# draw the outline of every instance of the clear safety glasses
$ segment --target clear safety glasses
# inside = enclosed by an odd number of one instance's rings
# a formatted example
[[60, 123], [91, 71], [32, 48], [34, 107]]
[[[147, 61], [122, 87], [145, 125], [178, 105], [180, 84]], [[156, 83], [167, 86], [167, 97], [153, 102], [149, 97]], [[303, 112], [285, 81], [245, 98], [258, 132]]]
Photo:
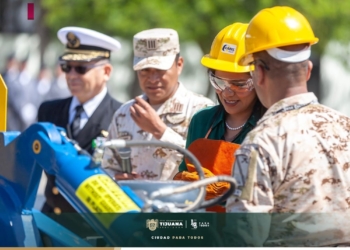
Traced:
[[231, 90], [236, 93], [243, 93], [251, 91], [254, 88], [252, 79], [250, 78], [247, 80], [236, 80], [221, 78], [217, 76], [216, 76], [211, 72], [209, 72], [209, 80], [213, 87], [220, 91], [224, 91], [227, 87]]

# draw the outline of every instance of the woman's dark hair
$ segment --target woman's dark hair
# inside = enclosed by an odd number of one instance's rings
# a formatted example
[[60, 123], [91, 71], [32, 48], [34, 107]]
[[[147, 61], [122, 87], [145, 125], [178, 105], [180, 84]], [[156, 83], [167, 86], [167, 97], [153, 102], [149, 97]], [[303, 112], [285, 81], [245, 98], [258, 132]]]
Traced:
[[263, 106], [259, 99], [258, 97], [257, 99], [253, 109], [253, 113], [254, 111], [258, 119], [260, 119], [265, 113], [267, 109]]

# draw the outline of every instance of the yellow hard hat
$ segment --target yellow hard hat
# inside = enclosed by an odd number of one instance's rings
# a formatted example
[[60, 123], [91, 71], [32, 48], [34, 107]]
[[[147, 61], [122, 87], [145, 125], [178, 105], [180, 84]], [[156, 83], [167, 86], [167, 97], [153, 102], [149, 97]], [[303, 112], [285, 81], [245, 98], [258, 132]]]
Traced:
[[202, 65], [208, 68], [228, 72], [233, 72], [238, 73], [249, 72], [252, 66], [239, 66], [238, 61], [245, 51], [244, 40], [244, 36], [248, 26], [248, 24], [238, 23], [233, 23], [220, 31], [215, 38], [212, 44], [211, 48], [210, 53], [203, 56], [201, 60]]
[[306, 18], [300, 13], [293, 8], [282, 6], [275, 6], [277, 7], [263, 9], [254, 16], [250, 22], [246, 33], [245, 40], [246, 51], [239, 61], [240, 65], [247, 65], [253, 61], [253, 57], [252, 54], [258, 52], [274, 48], [291, 45], [304, 44], [308, 44], [312, 45], [318, 42], [319, 38], [316, 38], [310, 25]]

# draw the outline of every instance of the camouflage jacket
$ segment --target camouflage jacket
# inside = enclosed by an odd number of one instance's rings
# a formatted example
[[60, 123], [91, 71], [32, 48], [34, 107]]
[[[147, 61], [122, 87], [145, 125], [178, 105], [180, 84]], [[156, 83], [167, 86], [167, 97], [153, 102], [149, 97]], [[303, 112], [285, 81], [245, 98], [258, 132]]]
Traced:
[[[167, 127], [160, 141], [169, 142], [185, 148], [187, 134], [190, 121], [193, 115], [199, 110], [205, 107], [214, 105], [213, 101], [205, 97], [189, 91], [180, 83], [179, 87], [174, 96], [169, 99], [158, 108], [157, 112]], [[132, 147], [131, 160], [133, 171], [139, 174], [143, 179], [158, 180], [170, 180], [177, 173], [177, 169], [183, 158], [182, 154], [170, 149], [165, 148], [145, 147]], [[108, 139], [143, 140], [149, 141], [156, 140], [153, 135], [140, 129], [131, 117], [129, 111], [130, 107], [135, 102], [132, 100], [123, 105], [114, 115], [109, 130]], [[102, 165], [110, 174], [116, 173], [121, 171], [120, 162], [117, 152], [109, 149], [105, 149]], [[141, 98], [146, 99], [145, 94]]]
[[242, 212], [267, 213], [271, 214], [268, 225], [264, 222], [268, 239], [264, 245], [291, 246], [321, 246], [350, 243], [350, 227], [347, 225], [350, 215], [350, 118], [336, 111], [317, 103], [317, 97], [312, 93], [306, 93], [283, 99], [269, 108], [256, 127], [247, 136], [241, 146], [236, 152], [236, 161], [234, 165], [234, 176], [241, 189], [227, 201], [227, 212], [241, 213]]

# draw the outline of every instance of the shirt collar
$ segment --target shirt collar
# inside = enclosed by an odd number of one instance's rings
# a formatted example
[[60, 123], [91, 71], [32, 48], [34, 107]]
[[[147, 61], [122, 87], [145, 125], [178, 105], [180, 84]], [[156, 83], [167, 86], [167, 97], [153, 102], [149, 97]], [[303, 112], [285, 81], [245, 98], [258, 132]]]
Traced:
[[[83, 105], [84, 111], [89, 118], [91, 117], [94, 112], [100, 104], [104, 98], [107, 93], [107, 87], [104, 87], [102, 91], [91, 99], [84, 103]], [[75, 111], [76, 106], [77, 106], [81, 105], [77, 97], [73, 96], [70, 106], [69, 110], [70, 114]]]
[[309, 93], [305, 93], [296, 95], [286, 98], [283, 99], [274, 104], [268, 109], [264, 115], [258, 122], [258, 124], [259, 124], [268, 119], [276, 114], [276, 112], [283, 112], [283, 109], [289, 109], [286, 107], [289, 107], [295, 105], [300, 107], [301, 106], [305, 106], [314, 102], [317, 103], [318, 101], [317, 97], [311, 92], [307, 92]]
[[[215, 112], [220, 112], [216, 117], [214, 121], [213, 122], [213, 128], [219, 124], [224, 123], [225, 121], [225, 114], [224, 107], [220, 105], [217, 105], [217, 111]], [[260, 117], [259, 116], [256, 111], [257, 107], [255, 106], [252, 113], [248, 119], [244, 127], [248, 126], [255, 127]], [[258, 103], [254, 104], [257, 105], [258, 105]]]

